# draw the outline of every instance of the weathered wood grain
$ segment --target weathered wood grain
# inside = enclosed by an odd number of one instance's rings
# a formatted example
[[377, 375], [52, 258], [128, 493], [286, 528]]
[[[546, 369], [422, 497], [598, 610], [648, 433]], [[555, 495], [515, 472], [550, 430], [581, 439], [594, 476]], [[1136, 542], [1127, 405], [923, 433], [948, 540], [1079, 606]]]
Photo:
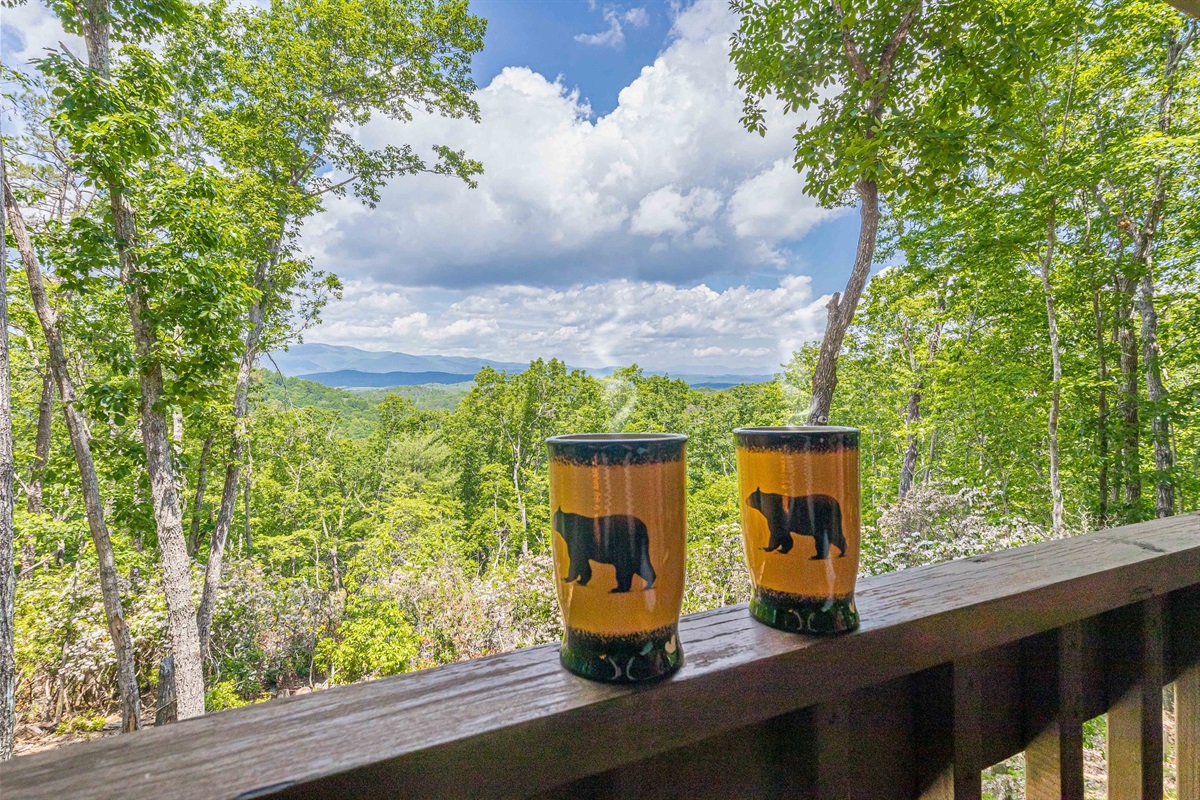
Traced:
[[786, 714], [598, 774], [572, 782], [537, 795], [537, 800], [618, 800], [622, 798], [641, 797], [688, 800], [732, 800], [758, 798], [801, 798], [806, 796], [811, 772], [807, 746], [812, 739], [808, 709]]
[[1163, 796], [1163, 726], [1162, 718], [1164, 596], [1146, 600], [1129, 609], [1130, 624], [1123, 626], [1128, 633], [1125, 654], [1129, 657], [1113, 659], [1109, 667], [1116, 680], [1121, 673], [1132, 676], [1132, 682], [1122, 681], [1121, 686], [1128, 686], [1116, 699], [1108, 713], [1108, 795], [1115, 800], [1156, 800]]
[[951, 664], [945, 663], [913, 675], [910, 681], [914, 724], [913, 733], [915, 758], [912, 766], [917, 790], [915, 796], [923, 800], [953, 800], [954, 788], [954, 676]]
[[966, 655], [949, 664], [937, 667], [918, 676], [913, 685], [917, 761], [912, 766], [917, 778], [919, 800], [979, 800], [982, 792], [981, 771], [985, 765], [983, 700], [988, 651]]
[[1167, 681], [1173, 681], [1187, 667], [1200, 663], [1200, 581], [1194, 586], [1174, 592], [1168, 597], [1168, 621], [1167, 642], [1168, 652], [1166, 657]]
[[1192, 664], [1181, 671], [1175, 682], [1177, 794], [1178, 800], [1200, 800], [1200, 664]]
[[986, 664], [984, 653], [975, 653], [960, 658], [953, 662], [953, 740], [954, 744], [953, 775], [953, 800], [982, 800], [981, 770], [987, 765], [984, 756], [984, 735], [983, 699]]
[[1200, 584], [1187, 589], [1175, 592], [1170, 597], [1170, 632], [1168, 637], [1171, 653], [1169, 678], [1174, 680], [1175, 688], [1177, 800], [1200, 800]]
[[914, 720], [909, 678], [901, 678], [882, 685], [858, 691], [841, 701], [849, 714], [849, 750], [842, 758], [842, 769], [848, 781], [843, 797], [855, 800], [908, 800], [916, 795], [916, 776], [913, 771], [915, 760]]
[[985, 651], [981, 656], [979, 665], [981, 730], [979, 759], [981, 769], [1002, 761], [1023, 751], [1026, 745], [1023, 706], [1024, 688], [1022, 670], [1027, 639]]
[[842, 800], [910, 800], [914, 795], [911, 697], [907, 678], [845, 695], [834, 703], [822, 704], [787, 714], [561, 786], [537, 796], [537, 800], [594, 800], [639, 797], [691, 800], [733, 800], [737, 798], [785, 798], [799, 800], [832, 797]]
[[1084, 638], [1083, 625], [1077, 622], [1069, 624], [1048, 635], [1038, 637], [1029, 643], [1024, 661], [1024, 692], [1027, 747], [1025, 751], [1027, 800], [1084, 800], [1083, 737], [1083, 658]]
[[838, 638], [795, 636], [756, 624], [741, 605], [690, 617], [681, 626], [687, 664], [673, 679], [655, 686], [624, 688], [593, 684], [565, 673], [558, 665], [555, 645], [541, 647], [188, 720], [166, 727], [15, 759], [0, 774], [5, 796], [51, 799], [121, 797], [231, 798], [238, 797], [488, 797], [529, 795], [690, 745], [1030, 636], [1195, 584], [1200, 576], [1200, 516], [1188, 515], [867, 579], [860, 583], [861, 630]]
[[813, 800], [849, 800], [856, 785], [855, 763], [849, 760], [854, 733], [851, 725], [856, 711], [851, 705], [857, 694], [820, 704], [809, 708], [808, 745], [808, 762], [811, 766], [811, 782], [805, 794]]

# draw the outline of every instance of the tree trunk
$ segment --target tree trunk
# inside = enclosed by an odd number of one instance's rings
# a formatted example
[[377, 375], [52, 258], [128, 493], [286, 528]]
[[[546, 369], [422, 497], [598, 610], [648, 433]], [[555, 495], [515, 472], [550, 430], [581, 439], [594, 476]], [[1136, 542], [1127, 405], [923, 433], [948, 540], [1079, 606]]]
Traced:
[[931, 479], [932, 469], [934, 461], [937, 433], [936, 427], [930, 434], [930, 440], [926, 466], [923, 472], [922, 481], [923, 484], [928, 484]]
[[116, 654], [116, 674], [121, 703], [123, 731], [133, 731], [139, 727], [139, 696], [131, 637], [123, 612], [113, 550], [107, 527], [85, 419], [75, 404], [75, 390], [69, 374], [66, 356], [57, 328], [55, 311], [50, 306], [34, 250], [6, 179], [3, 188], [8, 220], [28, 279], [32, 301], [47, 343], [49, 367], [54, 377], [81, 480], [81, 488], [90, 531], [97, 553], [101, 592], [108, 626]]
[[[1136, 301], [1141, 320], [1142, 355], [1147, 389], [1147, 398], [1153, 418], [1152, 423], [1156, 477], [1156, 517], [1164, 517], [1174, 514], [1174, 488], [1172, 480], [1173, 459], [1167, 403], [1167, 391], [1162, 380], [1159, 349], [1157, 341], [1157, 315], [1154, 303], [1153, 242], [1166, 199], [1167, 174], [1160, 168], [1156, 176], [1154, 190], [1146, 216], [1137, 238], [1136, 258], [1143, 269]], [[1164, 75], [1164, 86], [1159, 102], [1159, 131], [1164, 135], [1170, 134], [1171, 112], [1177, 65], [1192, 37], [1182, 40], [1171, 34], [1168, 39]]]
[[1109, 458], [1108, 411], [1107, 388], [1108, 378], [1103, 325], [1103, 319], [1100, 303], [1100, 290], [1093, 273], [1091, 277], [1093, 318], [1096, 347], [1099, 391], [1098, 402], [1098, 445], [1100, 457], [1098, 481], [1099, 504], [1098, 525], [1101, 529], [1107, 526], [1109, 511], [1108, 505], [1109, 499], [1108, 472]]
[[1139, 521], [1141, 489], [1138, 378], [1138, 348], [1132, 324], [1133, 280], [1124, 275], [1118, 275], [1117, 335], [1119, 350], [1119, 368], [1122, 376], [1118, 397], [1118, 409], [1121, 417], [1123, 432], [1121, 476], [1124, 489], [1122, 503], [1122, 522], [1129, 523]]
[[168, 655], [161, 661], [158, 673], [155, 726], [161, 726], [178, 720], [178, 714], [175, 675], [172, 656]]
[[[168, 611], [168, 622], [176, 675], [178, 718], [183, 719], [204, 714], [204, 685], [195, 605], [192, 598], [190, 565], [171, 456], [169, 426], [161, 402], [164, 386], [162, 368], [154, 353], [155, 334], [146, 319], [147, 304], [142, 288], [134, 248], [138, 238], [133, 210], [120, 185], [110, 180], [107, 186], [113, 230], [116, 241], [121, 283], [126, 289], [125, 295], [138, 363], [141, 428], [158, 537], [164, 590]], [[108, 0], [89, 0], [82, 27], [88, 52], [89, 67], [106, 79], [110, 74], [109, 53], [110, 19]]]
[[[928, 362], [924, 366], [918, 367], [910, 344], [908, 348], [911, 366], [917, 377], [911, 390], [907, 409], [906, 422], [907, 434], [905, 454], [900, 477], [899, 499], [904, 499], [911, 488], [914, 479], [918, 454], [918, 444], [915, 428], [920, 419], [920, 406], [925, 378], [924, 373], [933, 363], [940, 345], [940, 337], [945, 323], [941, 316], [945, 310], [945, 293], [947, 286], [943, 284], [937, 307], [939, 317], [929, 335], [927, 343]], [[932, 440], [929, 456], [932, 460]], [[905, 341], [909, 341], [906, 332]]]
[[[220, 504], [211, 539], [203, 592], [197, 616], [197, 621], [202, 654], [207, 655], [212, 621], [219, 592], [225, 550], [235, 510], [241, 466], [246, 449], [249, 388], [258, 355], [266, 314], [268, 272], [278, 253], [278, 241], [272, 245], [270, 259], [258, 265], [254, 278], [254, 287], [260, 291], [259, 297], [250, 308], [244, 342], [243, 355], [238, 368], [233, 405], [234, 423]], [[247, 543], [249, 546], [249, 497], [247, 488]]]
[[527, 515], [523, 492], [521, 488], [519, 479], [520, 467], [519, 463], [514, 463], [512, 476], [512, 480], [522, 526], [523, 534], [526, 538], [528, 534], [528, 524]]
[[908, 432], [906, 438], [906, 447], [900, 475], [898, 498], [902, 501], [911, 489], [915, 472], [918, 455], [918, 442], [915, 429], [920, 419], [920, 406], [922, 382], [919, 378], [910, 392], [906, 416], [906, 427]]
[[54, 380], [50, 368], [46, 367], [42, 374], [43, 382], [40, 400], [35, 443], [35, 449], [27, 500], [27, 509], [30, 513], [41, 514], [43, 506], [43, 491], [44, 471], [48, 460], [51, 443], [54, 391]]
[[34, 577], [37, 566], [41, 566], [36, 562], [36, 550], [33, 541], [26, 539], [22, 546], [21, 559], [21, 570], [18, 576], [18, 580], [26, 580]]
[[253, 552], [253, 547], [251, 523], [251, 497], [253, 466], [252, 450], [247, 446], [246, 451], [246, 468], [243, 483], [244, 512], [244, 537], [247, 555]]
[[1060, 407], [1062, 373], [1059, 341], [1053, 290], [1050, 278], [1056, 238], [1055, 225], [1056, 221], [1055, 210], [1052, 202], [1047, 227], [1046, 249], [1041, 263], [1041, 278], [1046, 305], [1051, 353], [1053, 378], [1051, 404], [1048, 425], [1051, 494], [1052, 498], [1052, 532], [1055, 537], [1062, 537], [1064, 510], [1059, 468], [1059, 453], [1058, 430]]
[[[162, 369], [153, 352], [154, 335], [145, 321], [146, 302], [137, 282], [137, 265], [128, 245], [117, 248], [123, 285], [132, 289], [126, 297], [139, 368], [141, 430], [151, 491], [168, 613], [168, 623], [176, 676], [178, 718], [183, 719], [204, 714], [204, 689], [200, 643], [191, 583], [191, 560], [188, 555], [172, 461], [168, 421], [161, 407], [164, 382]], [[128, 243], [135, 241], [132, 211], [122, 195], [113, 192], [111, 206], [117, 240]]]
[[855, 185], [861, 199], [861, 217], [859, 238], [854, 265], [843, 296], [834, 294], [828, 305], [828, 323], [823, 337], [818, 360], [813, 376], [813, 387], [807, 420], [807, 425], [826, 425], [828, 421], [833, 395], [837, 382], [836, 370], [838, 357], [845, 334], [851, 322], [870, 271], [877, 239], [877, 231], [879, 219], [878, 188], [874, 181], [860, 181]]
[[197, 485], [192, 510], [191, 526], [188, 541], [188, 552], [190, 556], [195, 556], [199, 548], [200, 540], [200, 523], [206, 489], [207, 475], [207, 464], [215, 438], [212, 434], [204, 440], [197, 473]]
[[1156, 517], [1172, 516], [1174, 512], [1174, 488], [1172, 480], [1173, 456], [1170, 445], [1170, 426], [1167, 405], [1167, 391], [1162, 381], [1157, 338], [1157, 316], [1154, 304], [1154, 282], [1147, 262], [1147, 271], [1143, 274], [1138, 295], [1138, 304], [1141, 322], [1142, 352], [1149, 408], [1153, 415], [1152, 424], [1156, 477]]
[[[7, 760], [13, 756], [15, 729], [15, 603], [14, 532], [13, 521], [14, 503], [13, 490], [15, 469], [11, 409], [10, 364], [8, 342], [7, 257], [0, 261], [0, 761]], [[5, 241], [3, 220], [0, 218], [0, 242]], [[0, 179], [6, 179], [4, 165], [0, 159]]]

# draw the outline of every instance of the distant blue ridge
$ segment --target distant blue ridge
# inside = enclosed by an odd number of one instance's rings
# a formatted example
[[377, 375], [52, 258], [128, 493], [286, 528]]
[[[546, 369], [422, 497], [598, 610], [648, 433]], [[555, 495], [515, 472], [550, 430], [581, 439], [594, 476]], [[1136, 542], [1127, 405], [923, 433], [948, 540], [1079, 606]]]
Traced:
[[[382, 388], [426, 384], [453, 384], [473, 381], [475, 374], [485, 366], [513, 374], [523, 372], [529, 364], [457, 356], [415, 355], [396, 352], [367, 351], [347, 346], [307, 343], [292, 346], [289, 350], [273, 353], [263, 366], [269, 369], [277, 367], [283, 375], [312, 381], [336, 388]], [[682, 380], [697, 388], [726, 388], [744, 383], [761, 383], [773, 381], [775, 376], [766, 374], [708, 373], [667, 373], [663, 371], [645, 370], [647, 375], [665, 375]], [[593, 376], [606, 377], [614, 371], [614, 367], [582, 368]]]
[[[340, 370], [340, 371], [297, 375], [297, 378], [322, 384], [330, 387], [347, 389], [376, 388], [429, 384], [454, 384], [474, 381], [474, 374], [451, 373], [431, 371], [419, 372], [394, 371], [383, 373], [373, 373], [354, 370]], [[744, 383], [761, 383], [773, 380], [773, 376], [766, 375], [724, 376], [682, 375], [670, 376], [684, 380], [693, 388], [723, 389]]]
[[385, 388], [389, 387], [428, 384], [454, 384], [474, 381], [474, 374], [464, 374], [428, 371], [424, 372], [410, 372], [396, 371], [381, 373], [373, 373], [354, 370], [342, 370], [340, 371], [298, 375], [297, 378], [318, 383], [335, 388]]

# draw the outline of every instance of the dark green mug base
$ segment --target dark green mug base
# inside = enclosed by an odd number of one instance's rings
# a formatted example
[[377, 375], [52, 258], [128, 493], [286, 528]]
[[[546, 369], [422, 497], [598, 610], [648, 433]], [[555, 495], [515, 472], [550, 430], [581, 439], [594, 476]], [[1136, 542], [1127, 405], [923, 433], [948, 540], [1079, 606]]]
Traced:
[[786, 631], [820, 635], [840, 634], [852, 631], [859, 627], [859, 618], [853, 594], [840, 598], [820, 598], [799, 596], [760, 588], [756, 588], [750, 603], [750, 613], [757, 620], [769, 626]]
[[676, 626], [668, 626], [657, 630], [620, 636], [603, 636], [568, 628], [560, 652], [560, 660], [565, 668], [576, 675], [600, 682], [628, 684], [662, 679], [674, 673], [682, 666], [683, 658]]

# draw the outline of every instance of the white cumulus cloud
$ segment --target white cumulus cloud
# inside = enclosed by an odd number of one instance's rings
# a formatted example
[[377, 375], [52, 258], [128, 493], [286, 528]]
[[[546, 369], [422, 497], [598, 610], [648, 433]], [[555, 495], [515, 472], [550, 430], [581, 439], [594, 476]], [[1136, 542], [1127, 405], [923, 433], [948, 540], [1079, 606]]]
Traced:
[[625, 22], [637, 28], [646, 27], [649, 23], [649, 17], [648, 13], [644, 7], [635, 7], [625, 11], [622, 18]]
[[615, 110], [597, 118], [575, 88], [522, 67], [507, 67], [476, 94], [483, 124], [424, 116], [405, 124], [377, 118], [356, 133], [365, 145], [376, 147], [408, 141], [421, 150], [443, 142], [483, 161], [485, 172], [475, 190], [438, 175], [399, 179], [386, 189], [377, 209], [366, 209], [351, 198], [331, 202], [323, 224], [310, 227], [305, 243], [320, 265], [345, 276], [387, 283], [461, 288], [517, 283], [563, 286], [586, 280], [629, 278], [685, 284], [769, 265], [794, 267], [787, 245], [836, 212], [820, 208], [803, 193], [803, 179], [791, 168], [794, 122], [773, 109], [767, 137], [750, 134], [739, 123], [742, 99], [728, 55], [728, 38], [736, 22], [724, 3], [706, 0], [685, 8], [674, 20], [669, 44], [619, 95]]
[[325, 322], [312, 339], [331, 344], [346, 344], [374, 349], [450, 355], [484, 355], [499, 360], [525, 361], [537, 356], [558, 357], [574, 365], [594, 367], [638, 363], [647, 368], [681, 371], [720, 370], [772, 372], [802, 343], [819, 335], [825, 317], [824, 298], [814, 297], [807, 277], [787, 275], [771, 288], [732, 287], [718, 292], [703, 284], [683, 288], [665, 283], [622, 279], [553, 289], [516, 285], [466, 295], [427, 313], [413, 310], [430, 307], [421, 288], [398, 292], [363, 280], [347, 284], [344, 301], [328, 307]]
[[733, 193], [729, 201], [728, 220], [738, 238], [765, 241], [803, 237], [814, 226], [829, 217], [829, 210], [820, 208], [813, 199], [804, 193], [789, 156], [778, 160], [769, 168], [742, 182]]
[[672, 185], [655, 190], [643, 197], [631, 221], [630, 230], [635, 233], [652, 236], [663, 234], [683, 234], [699, 227], [712, 219], [723, 204], [719, 193], [711, 189], [699, 187], [689, 190], [686, 195], [682, 194]]

